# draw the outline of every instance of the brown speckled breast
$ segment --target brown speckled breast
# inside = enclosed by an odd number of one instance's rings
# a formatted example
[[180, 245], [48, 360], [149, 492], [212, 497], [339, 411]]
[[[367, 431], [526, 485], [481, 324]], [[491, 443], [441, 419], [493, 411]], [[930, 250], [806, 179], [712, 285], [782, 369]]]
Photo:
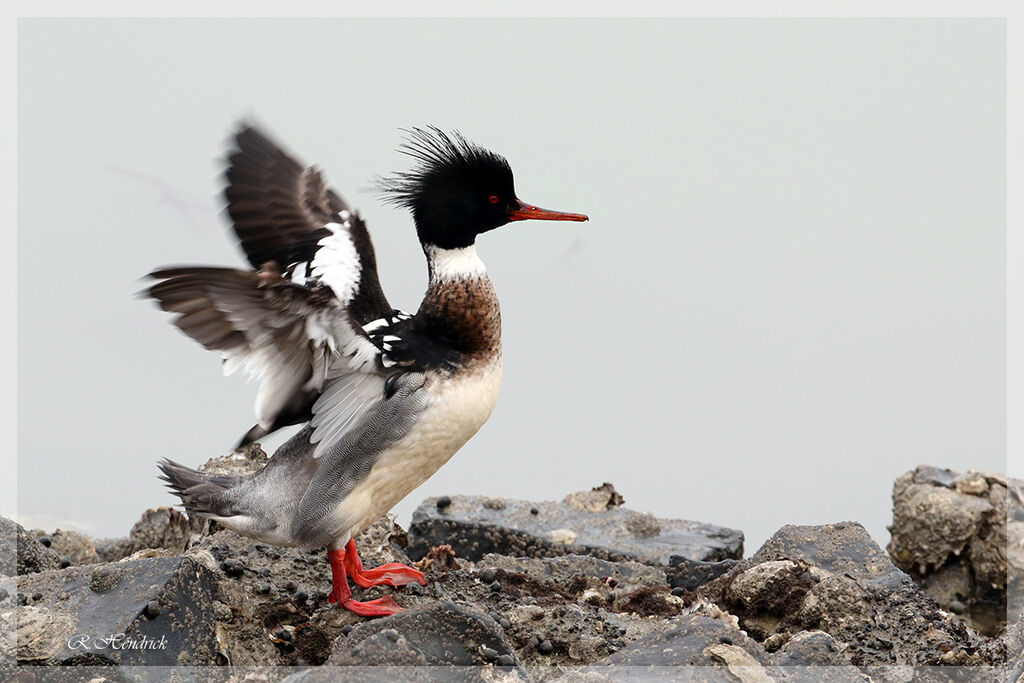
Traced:
[[455, 350], [464, 356], [464, 362], [469, 365], [474, 361], [490, 361], [501, 354], [501, 322], [499, 302], [490, 278], [485, 275], [476, 275], [463, 278], [432, 281], [418, 313], [430, 334], [440, 337]]

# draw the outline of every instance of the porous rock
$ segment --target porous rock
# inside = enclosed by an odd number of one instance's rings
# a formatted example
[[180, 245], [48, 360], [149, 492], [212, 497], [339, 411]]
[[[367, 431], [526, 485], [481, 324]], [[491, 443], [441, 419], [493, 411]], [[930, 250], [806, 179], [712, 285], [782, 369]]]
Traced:
[[11, 576], [44, 571], [59, 567], [60, 559], [57, 553], [42, 544], [19, 524], [5, 517], [0, 517], [0, 567], [0, 574]]
[[[328, 600], [332, 580], [325, 550], [273, 546], [257, 542], [225, 529], [204, 538], [190, 547], [185, 556], [209, 568], [216, 578], [218, 606], [214, 605], [220, 654], [224, 661], [236, 666], [258, 666], [270, 664], [278, 666], [322, 665], [331, 653], [330, 645], [347, 625], [359, 624], [360, 617], [331, 605]], [[362, 560], [367, 567], [393, 562], [409, 563], [409, 559], [397, 544], [405, 535], [388, 515], [379, 519], [355, 539]], [[353, 586], [353, 595], [358, 601], [377, 597], [381, 589], [363, 589]], [[399, 603], [405, 603], [406, 597], [397, 595]]]
[[[867, 683], [870, 679], [864, 670], [848, 664], [842, 653], [844, 646], [825, 632], [816, 631], [801, 631], [793, 635], [772, 655], [767, 659], [774, 665], [775, 679], [795, 683]], [[879, 675], [878, 680], [887, 680]]]
[[[483, 665], [493, 662], [498, 656], [509, 655], [518, 663], [514, 649], [495, 620], [476, 608], [447, 601], [441, 601], [411, 609], [389, 617], [367, 621], [357, 626], [346, 636], [337, 640], [328, 665], [427, 665], [466, 666]], [[488, 653], [485, 660], [485, 648], [497, 654]], [[397, 658], [393, 657], [396, 651], [401, 655]]]
[[[30, 605], [18, 607], [17, 658], [21, 664], [42, 664], [203, 665], [217, 662], [212, 613], [214, 578], [204, 567], [185, 557], [163, 557], [46, 571], [21, 577], [18, 582], [19, 593], [35, 596]], [[153, 618], [145, 614], [146, 606], [153, 602], [160, 605], [159, 617]]]
[[739, 624], [755, 638], [766, 642], [778, 633], [785, 638], [804, 630], [821, 630], [841, 644], [845, 660], [856, 665], [909, 665], [938, 664], [950, 652], [974, 652], [981, 643], [976, 634], [955, 621], [886, 558], [884, 553], [858, 523], [847, 522], [817, 526], [785, 526], [767, 541], [754, 556], [737, 564], [731, 572], [701, 587], [697, 592], [717, 601], [739, 618]]
[[905, 571], [946, 609], [962, 615], [971, 626], [988, 635], [995, 634], [1007, 619], [1007, 568], [1024, 564], [1019, 557], [1024, 549], [1013, 542], [1024, 537], [1020, 498], [1022, 482], [996, 473], [969, 471], [963, 474], [928, 466], [920, 466], [896, 479], [893, 490], [893, 522], [890, 528], [892, 537], [887, 549], [894, 563]]
[[621, 591], [629, 592], [645, 587], [665, 586], [666, 582], [665, 571], [645, 564], [630, 561], [614, 562], [584, 555], [567, 555], [550, 558], [509, 557], [495, 554], [488, 554], [481, 559], [477, 566], [486, 567], [524, 574], [542, 581], [550, 581], [569, 589], [574, 579], [589, 578]]
[[433, 546], [449, 543], [459, 556], [476, 561], [490, 552], [515, 557], [551, 557], [570, 554], [589, 555], [612, 561], [630, 560], [667, 567], [672, 555], [705, 562], [742, 557], [743, 533], [733, 529], [684, 520], [660, 519], [606, 502], [614, 499], [613, 490], [597, 494], [606, 501], [602, 506], [593, 501], [594, 491], [568, 495], [564, 501], [536, 502], [475, 496], [449, 496], [447, 505], [438, 507], [438, 498], [428, 498], [415, 510], [410, 531], [409, 555], [418, 560]]
[[693, 560], [675, 555], [670, 557], [669, 564], [666, 574], [669, 584], [673, 587], [680, 587], [689, 590], [694, 590], [700, 586], [726, 573], [736, 565], [737, 559], [728, 559], [711, 562], [707, 561]]
[[196, 469], [209, 474], [240, 476], [255, 473], [264, 467], [269, 459], [267, 455], [262, 449], [259, 443], [250, 443], [226, 455], [212, 458]]
[[61, 561], [73, 565], [94, 564], [102, 561], [88, 536], [79, 532], [71, 530], [56, 529], [53, 533], [47, 534], [51, 542], [50, 549], [57, 554]]
[[[610, 681], [659, 680], [672, 680], [664, 677], [677, 675], [680, 671], [677, 667], [743, 667], [747, 681], [771, 681], [762, 665], [766, 657], [763, 648], [728, 621], [699, 614], [689, 614], [670, 619], [662, 629], [638, 639], [592, 666], [587, 667], [586, 671], [600, 674]], [[688, 680], [730, 680], [714, 669], [693, 668], [685, 670]]]
[[127, 538], [105, 539], [96, 542], [96, 551], [104, 561], [116, 561], [145, 549], [164, 549], [179, 553], [186, 549], [193, 538], [198, 536], [205, 527], [205, 523], [197, 519], [191, 519], [185, 514], [171, 507], [156, 507], [145, 511], [131, 529]]
[[848, 664], [842, 654], [843, 646], [827, 633], [819, 630], [800, 631], [788, 638], [771, 658], [772, 662], [780, 666], [844, 666]]

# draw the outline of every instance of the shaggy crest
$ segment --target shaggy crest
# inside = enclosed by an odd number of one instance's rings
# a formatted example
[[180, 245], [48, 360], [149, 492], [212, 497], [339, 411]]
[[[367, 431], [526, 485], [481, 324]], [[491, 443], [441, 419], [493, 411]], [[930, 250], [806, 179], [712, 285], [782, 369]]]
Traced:
[[375, 188], [385, 203], [407, 208], [415, 208], [416, 204], [423, 200], [430, 187], [447, 186], [457, 186], [468, 178], [488, 177], [497, 174], [511, 178], [512, 174], [510, 166], [505, 158], [468, 140], [458, 130], [448, 134], [434, 125], [425, 129], [417, 127], [402, 130], [406, 134], [398, 151], [416, 160], [419, 165], [408, 171], [398, 172], [376, 179]]

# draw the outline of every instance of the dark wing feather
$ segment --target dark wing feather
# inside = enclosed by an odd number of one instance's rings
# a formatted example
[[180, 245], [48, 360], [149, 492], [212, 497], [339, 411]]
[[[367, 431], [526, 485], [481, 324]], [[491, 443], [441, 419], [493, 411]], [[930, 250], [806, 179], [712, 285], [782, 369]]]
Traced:
[[259, 268], [271, 260], [286, 272], [293, 264], [313, 262], [320, 240], [332, 234], [325, 226], [330, 223], [346, 224], [348, 235], [357, 253], [360, 267], [358, 285], [346, 307], [359, 326], [383, 317], [393, 312], [379, 283], [373, 245], [364, 221], [333, 191], [326, 187], [317, 168], [303, 166], [258, 129], [248, 125], [242, 127], [234, 138], [235, 149], [229, 153], [225, 193], [228, 212], [241, 245], [253, 267]]
[[261, 379], [255, 410], [262, 426], [270, 427], [281, 414], [304, 410], [319, 393], [329, 366], [339, 360], [353, 359], [355, 371], [368, 363], [374, 369], [377, 351], [360, 327], [354, 326], [327, 290], [310, 289], [252, 271], [205, 267], [181, 267], [157, 270], [150, 276], [161, 280], [145, 291], [166, 311], [179, 314], [173, 321], [176, 326], [208, 349], [219, 351], [224, 358], [226, 375], [240, 368]]
[[401, 371], [363, 329], [369, 322], [373, 328], [406, 317], [390, 307], [379, 283], [373, 246], [364, 222], [323, 181], [316, 167], [305, 168], [253, 126], [243, 126], [236, 135], [229, 159], [225, 194], [236, 234], [255, 271], [204, 267], [165, 268], [150, 274], [160, 281], [146, 291], [165, 310], [176, 314], [175, 325], [208, 348], [222, 353], [227, 375], [242, 367], [261, 381], [255, 408], [260, 424], [247, 434], [247, 439], [299, 420], [314, 419], [313, 441], [324, 449], [342, 436], [370, 406], [383, 399], [387, 377]]

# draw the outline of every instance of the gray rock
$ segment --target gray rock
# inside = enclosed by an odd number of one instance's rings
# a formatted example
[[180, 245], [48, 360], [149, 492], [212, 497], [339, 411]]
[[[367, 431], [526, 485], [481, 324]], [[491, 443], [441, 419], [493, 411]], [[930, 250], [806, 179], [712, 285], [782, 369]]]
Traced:
[[51, 542], [50, 549], [63, 561], [65, 560], [72, 565], [79, 565], [97, 563], [102, 561], [91, 541], [86, 535], [72, 530], [58, 529], [48, 535]]
[[[689, 614], [670, 619], [662, 629], [638, 639], [610, 656], [574, 674], [574, 678], [585, 673], [602, 675], [608, 681], [665, 680], [677, 680], [681, 670], [686, 672], [686, 680], [713, 681], [737, 680], [725, 672], [743, 671], [742, 681], [761, 681], [769, 683], [772, 679], [763, 664], [767, 656], [762, 647], [727, 620], [696, 614]], [[683, 670], [677, 667], [696, 667]]]
[[785, 633], [802, 607], [815, 582], [807, 576], [807, 563], [788, 560], [768, 560], [751, 566], [733, 575], [722, 596], [722, 605], [734, 613], [743, 615], [741, 624], [750, 635], [762, 641], [775, 633]]
[[1006, 680], [1013, 681], [1018, 681], [1024, 678], [1024, 613], [1018, 617], [1015, 623], [1010, 625], [999, 639], [989, 645], [996, 651], [992, 661], [1006, 661], [1008, 673]]
[[[216, 576], [217, 596], [209, 611], [215, 622], [221, 660], [238, 667], [322, 665], [330, 655], [332, 642], [340, 635], [344, 627], [360, 623], [360, 617], [331, 605], [327, 600], [331, 585], [331, 572], [324, 549], [308, 549], [271, 546], [240, 536], [229, 530], [221, 530], [193, 545], [184, 555], [208, 568]], [[370, 567], [390, 562], [410, 562], [396, 543], [405, 533], [384, 516], [355, 539], [364, 565]], [[393, 595], [400, 604], [410, 606], [411, 589], [374, 588], [362, 589], [352, 585], [353, 594], [357, 600], [371, 599], [384, 593]]]
[[637, 562], [614, 562], [584, 555], [567, 555], [550, 558], [540, 558], [510, 557], [494, 554], [487, 554], [481, 559], [477, 566], [484, 569], [491, 568], [524, 574], [541, 581], [549, 581], [565, 586], [571, 583], [573, 579], [580, 577], [596, 579], [621, 591], [630, 591], [645, 587], [665, 586], [666, 582], [665, 572], [661, 569]]
[[165, 549], [180, 553], [186, 549], [193, 538], [198, 536], [206, 524], [197, 520], [190, 520], [187, 515], [171, 507], [156, 507], [145, 511], [131, 529], [128, 538], [102, 539], [95, 542], [96, 550], [100, 558], [105, 561], [116, 561], [145, 549]]
[[60, 563], [58, 554], [43, 545], [20, 525], [5, 517], [0, 517], [0, 574], [8, 576], [27, 574], [58, 568]]
[[125, 558], [133, 554], [136, 550], [131, 540], [127, 537], [119, 537], [117, 538], [102, 538], [93, 540], [93, 545], [101, 562], [115, 562]]
[[914, 483], [945, 487], [951, 489], [955, 489], [955, 485], [958, 474], [948, 469], [925, 465], [920, 465], [911, 474]]
[[693, 560], [678, 556], [671, 556], [669, 566], [665, 573], [671, 587], [680, 587], [690, 590], [694, 590], [700, 586], [726, 573], [736, 565], [737, 560], [729, 559], [713, 562]]
[[864, 584], [884, 588], [894, 588], [910, 582], [910, 578], [896, 567], [860, 524], [855, 522], [841, 522], [835, 524], [812, 526], [786, 525], [769, 538], [753, 557], [742, 564], [748, 564], [783, 559], [798, 561], [821, 568], [831, 573], [847, 575]]
[[[213, 575], [201, 565], [183, 557], [165, 557], [77, 567], [28, 575], [18, 579], [18, 590], [27, 595], [40, 594], [40, 599], [18, 608], [17, 657], [20, 664], [39, 664], [205, 665], [216, 663], [217, 647], [211, 612], [215, 587]], [[146, 606], [154, 600], [162, 607], [158, 617], [152, 618], [145, 615]]]
[[[504, 655], [510, 657], [522, 678], [526, 678], [511, 643], [505, 636], [500, 626], [487, 614], [472, 607], [443, 601], [409, 610], [389, 617], [368, 621], [357, 626], [347, 635], [335, 641], [334, 650], [326, 664], [335, 666], [474, 667], [488, 665]], [[445, 680], [468, 680], [478, 678], [479, 671], [455, 668]]]
[[[814, 631], [801, 631], [791, 636], [770, 659], [775, 664], [779, 666], [848, 666], [846, 659], [842, 654], [843, 646], [827, 633], [816, 630]], [[858, 675], [852, 680], [861, 680]]]
[[951, 615], [941, 611], [931, 597], [919, 589], [906, 574], [897, 569], [859, 524], [846, 522], [815, 527], [784, 526], [752, 557], [739, 563], [735, 569], [696, 591], [716, 601], [739, 618], [740, 627], [769, 644], [775, 635], [785, 638], [804, 630], [823, 630], [841, 645], [846, 660], [855, 665], [914, 665], [948, 663], [961, 655], [968, 657], [981, 645], [977, 635], [954, 621]]
[[[653, 614], [665, 615], [679, 613], [684, 605], [683, 601], [669, 595], [664, 572], [660, 569], [636, 562], [612, 562], [589, 556], [571, 555], [548, 558], [512, 558], [488, 553], [477, 565], [477, 576], [483, 582], [496, 578], [496, 571], [527, 576], [537, 582], [555, 586], [566, 597], [590, 605], [618, 612], [634, 612], [649, 616]], [[500, 580], [493, 583], [500, 588]]]
[[262, 449], [259, 443], [251, 443], [229, 454], [212, 458], [197, 468], [203, 472], [221, 475], [243, 475], [255, 473], [264, 467], [269, 459], [267, 455]]
[[550, 557], [569, 554], [590, 555], [612, 561], [632, 560], [667, 567], [673, 555], [702, 562], [742, 557], [743, 534], [736, 530], [691, 521], [662, 519], [616, 506], [598, 505], [593, 491], [570, 495], [561, 502], [535, 502], [475, 496], [451, 496], [449, 505], [438, 507], [438, 498], [427, 499], [415, 510], [410, 531], [409, 555], [417, 559], [423, 557], [433, 545], [450, 544], [459, 557], [476, 561], [489, 552], [515, 557]]
[[1023, 536], [1024, 524], [1013, 511], [1021, 509], [1019, 492], [1024, 483], [999, 474], [970, 471], [962, 474], [921, 465], [898, 478], [893, 489], [894, 514], [888, 551], [896, 565], [905, 571], [944, 607], [963, 615], [970, 625], [988, 635], [994, 634], [1007, 619], [1007, 572], [1018, 554], [1010, 538]]
[[133, 526], [128, 536], [136, 550], [147, 548], [162, 548], [180, 552], [186, 548], [193, 531], [189, 518], [181, 512], [171, 507], [158, 507], [147, 510]]

